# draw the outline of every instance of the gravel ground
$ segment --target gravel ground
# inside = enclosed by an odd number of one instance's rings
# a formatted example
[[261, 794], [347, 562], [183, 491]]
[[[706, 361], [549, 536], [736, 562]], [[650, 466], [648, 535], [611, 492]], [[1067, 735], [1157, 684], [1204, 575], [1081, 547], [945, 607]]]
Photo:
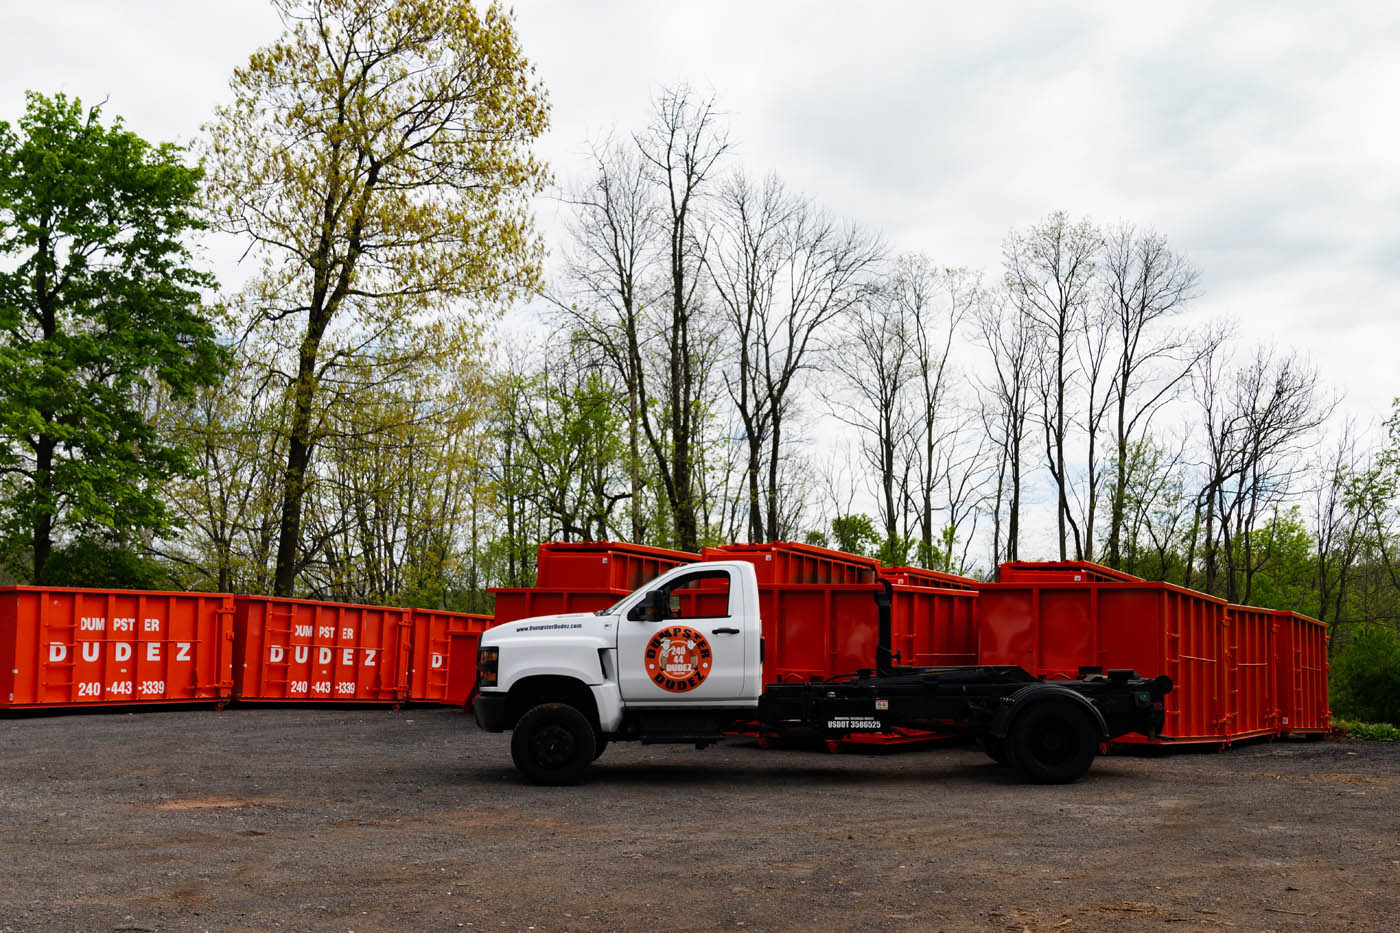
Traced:
[[1074, 786], [1025, 787], [970, 747], [836, 754], [806, 750], [760, 750], [742, 739], [713, 749], [612, 745], [579, 788], [537, 788], [522, 784], [509, 763], [508, 736], [483, 734], [457, 710], [245, 709], [36, 716], [0, 721], [0, 930], [286, 930], [883, 929], [1067, 930], [1202, 926], [1247, 929], [1396, 929], [1400, 908], [1400, 746], [1329, 741], [1258, 744], [1224, 752], [1104, 757]]

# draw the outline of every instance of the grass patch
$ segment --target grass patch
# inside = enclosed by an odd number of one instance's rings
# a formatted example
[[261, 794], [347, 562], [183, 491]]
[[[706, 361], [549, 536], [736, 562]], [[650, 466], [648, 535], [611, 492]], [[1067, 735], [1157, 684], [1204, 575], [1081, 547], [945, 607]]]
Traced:
[[1349, 738], [1366, 741], [1395, 742], [1400, 740], [1400, 728], [1390, 723], [1369, 723], [1347, 720], [1332, 720], [1333, 732]]

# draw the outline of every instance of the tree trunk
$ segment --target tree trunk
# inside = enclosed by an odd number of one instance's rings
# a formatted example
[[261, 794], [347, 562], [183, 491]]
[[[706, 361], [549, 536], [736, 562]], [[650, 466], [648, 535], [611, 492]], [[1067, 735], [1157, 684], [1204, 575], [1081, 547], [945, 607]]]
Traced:
[[628, 430], [629, 472], [631, 491], [630, 514], [631, 535], [630, 540], [634, 543], [641, 543], [643, 538], [642, 505], [642, 485], [639, 434], [638, 394], [635, 380], [629, 380], [628, 391]]
[[1126, 404], [1127, 380], [1125, 376], [1120, 382], [1118, 394], [1116, 446], [1117, 460], [1114, 492], [1112, 496], [1107, 561], [1107, 565], [1116, 569], [1121, 569], [1122, 562], [1121, 549], [1121, 538], [1126, 499], [1128, 440], [1126, 434]]
[[781, 439], [781, 420], [778, 408], [778, 402], [776, 399], [772, 413], [772, 435], [770, 441], [769, 461], [767, 465], [767, 525], [766, 534], [768, 540], [775, 541], [780, 539], [778, 506], [779, 496], [778, 484], [779, 454]]
[[46, 505], [36, 517], [33, 533], [33, 583], [40, 586], [43, 582], [43, 571], [51, 553], [54, 518], [52, 507], [52, 464], [55, 442], [47, 436], [41, 436], [35, 449], [36, 464], [35, 475], [35, 486], [39, 493], [36, 498]]
[[748, 539], [753, 542], [762, 542], [764, 538], [764, 527], [761, 503], [761, 494], [759, 469], [762, 452], [761, 440], [756, 431], [750, 430], [748, 438], [748, 462], [746, 471], [748, 487]]
[[315, 385], [315, 368], [320, 339], [329, 321], [329, 315], [323, 312], [312, 318], [308, 334], [301, 347], [297, 377], [294, 386], [293, 414], [289, 440], [287, 465], [283, 477], [283, 498], [274, 581], [274, 596], [291, 597], [299, 567], [303, 508], [307, 474], [312, 454], [311, 422]]
[[[32, 540], [33, 554], [33, 581], [36, 586], [42, 583], [43, 571], [51, 553], [54, 521], [52, 487], [53, 455], [58, 442], [51, 435], [40, 433], [34, 444], [35, 460], [34, 485], [41, 510], [35, 518]], [[48, 232], [38, 235], [36, 247], [35, 295], [40, 314], [43, 341], [47, 344], [55, 339], [57, 332], [57, 319], [48, 279], [50, 267], [53, 263], [51, 242]], [[42, 425], [50, 425], [54, 412], [42, 409], [39, 413]]]

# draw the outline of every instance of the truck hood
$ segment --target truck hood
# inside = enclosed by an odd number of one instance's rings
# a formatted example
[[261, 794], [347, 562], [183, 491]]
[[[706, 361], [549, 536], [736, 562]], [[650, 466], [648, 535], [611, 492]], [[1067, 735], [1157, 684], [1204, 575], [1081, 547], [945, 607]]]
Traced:
[[612, 647], [616, 645], [617, 627], [617, 615], [598, 616], [592, 613], [569, 613], [523, 619], [489, 629], [481, 637], [481, 646], [525, 644], [538, 640], [575, 643], [582, 641], [596, 642], [597, 647]]

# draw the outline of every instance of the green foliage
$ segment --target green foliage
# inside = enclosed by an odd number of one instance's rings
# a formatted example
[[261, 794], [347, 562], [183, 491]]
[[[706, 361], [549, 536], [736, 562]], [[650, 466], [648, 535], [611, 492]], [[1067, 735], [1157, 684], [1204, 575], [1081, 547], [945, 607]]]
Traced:
[[956, 529], [950, 526], [945, 526], [939, 532], [933, 542], [918, 541], [913, 543], [916, 566], [952, 573], [957, 572], [959, 568], [955, 568], [953, 555], [956, 542]]
[[168, 529], [173, 523], [160, 495], [162, 484], [190, 469], [187, 451], [161, 438], [143, 407], [158, 389], [181, 397], [216, 381], [224, 360], [201, 306], [200, 291], [215, 286], [211, 276], [195, 269], [184, 238], [205, 227], [193, 209], [201, 172], [182, 163], [182, 150], [170, 144], [154, 146], [122, 128], [120, 119], [104, 128], [99, 108], [84, 109], [79, 101], [30, 93], [18, 131], [0, 121], [0, 386], [0, 473], [7, 481], [0, 498], [4, 534], [14, 559], [28, 550], [33, 556], [33, 578], [40, 581], [58, 526], [84, 537]]
[[1353, 632], [1349, 641], [1333, 660], [1331, 673], [1332, 707], [1340, 716], [1371, 722], [1384, 722], [1400, 724], [1400, 633], [1385, 625], [1371, 623]]
[[[1302, 517], [1300, 509], [1296, 506], [1285, 512], [1277, 512], [1261, 527], [1255, 530], [1251, 543], [1252, 559], [1255, 569], [1252, 580], [1251, 604], [1268, 608], [1289, 609], [1316, 617], [1320, 612], [1315, 583], [1317, 569], [1313, 538]], [[1239, 563], [1243, 566], [1244, 556], [1241, 549]]]
[[1349, 738], [1365, 741], [1394, 742], [1400, 741], [1400, 729], [1389, 723], [1372, 723], [1348, 720], [1333, 720], [1332, 725], [1335, 731], [1343, 734]]
[[85, 538], [55, 549], [44, 566], [41, 584], [48, 586], [159, 590], [179, 589], [163, 564], [141, 556], [128, 547]]
[[881, 542], [881, 538], [870, 516], [858, 513], [835, 517], [830, 524], [835, 549], [849, 553], [870, 556]]
[[[287, 440], [282, 474], [273, 589], [290, 596], [306, 568], [320, 558], [321, 538], [312, 528], [308, 492], [318, 481], [316, 460], [357, 396], [341, 387], [372, 365], [374, 381], [409, 381], [444, 360], [475, 351], [481, 316], [538, 287], [543, 247], [533, 229], [531, 198], [547, 182], [547, 172], [531, 150], [548, 121], [548, 104], [518, 41], [509, 12], [493, 4], [480, 11], [466, 0], [274, 0], [287, 30], [276, 42], [255, 52], [231, 77], [232, 101], [219, 109], [208, 129], [210, 166], [206, 197], [222, 229], [245, 239], [262, 265], [234, 303], [270, 381], [284, 382], [291, 412], [280, 428]], [[375, 434], [414, 414], [400, 409], [389, 422], [372, 426]]]
[[876, 557], [883, 564], [889, 566], [908, 566], [911, 562], [911, 555], [915, 552], [917, 545], [915, 538], [896, 536], [882, 540], [879, 547], [872, 556]]

